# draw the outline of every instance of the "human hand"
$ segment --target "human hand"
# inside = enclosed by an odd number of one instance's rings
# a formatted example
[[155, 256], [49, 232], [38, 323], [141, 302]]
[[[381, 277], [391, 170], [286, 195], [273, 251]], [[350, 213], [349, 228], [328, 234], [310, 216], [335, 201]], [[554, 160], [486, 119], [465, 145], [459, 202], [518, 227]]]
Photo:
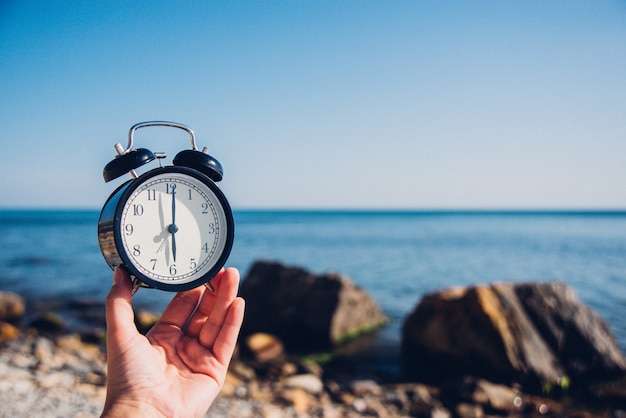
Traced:
[[128, 273], [118, 267], [114, 273], [113, 285], [105, 301], [107, 329], [107, 395], [102, 417], [140, 416], [145, 417], [200, 417], [204, 415], [221, 390], [243, 320], [245, 302], [237, 295], [239, 280], [239, 272], [233, 268], [220, 271], [211, 282], [216, 291], [212, 292], [203, 286], [176, 294], [159, 320], [144, 337], [136, 329], [131, 301], [132, 286]]

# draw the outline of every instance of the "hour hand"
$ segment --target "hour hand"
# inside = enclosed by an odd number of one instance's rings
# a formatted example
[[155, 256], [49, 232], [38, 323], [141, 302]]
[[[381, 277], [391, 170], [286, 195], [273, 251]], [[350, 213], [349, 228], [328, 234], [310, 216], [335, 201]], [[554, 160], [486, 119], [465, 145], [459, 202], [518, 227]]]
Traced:
[[167, 231], [171, 234], [172, 240], [172, 251], [174, 262], [176, 261], [176, 242], [175, 235], [178, 230], [178, 227], [174, 224], [172, 224], [168, 226]]

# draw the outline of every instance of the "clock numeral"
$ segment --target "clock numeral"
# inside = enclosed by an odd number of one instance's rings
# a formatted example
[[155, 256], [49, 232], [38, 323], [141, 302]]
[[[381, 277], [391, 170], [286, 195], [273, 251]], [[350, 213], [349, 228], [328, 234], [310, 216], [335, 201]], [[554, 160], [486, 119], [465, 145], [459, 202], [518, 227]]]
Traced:
[[174, 183], [167, 183], [166, 186], [166, 193], [169, 194], [175, 194], [175, 190], [177, 185]]
[[156, 200], [156, 189], [148, 189], [146, 191], [148, 195], [148, 201], [154, 200], [155, 202]]
[[208, 212], [209, 204], [205, 202], [203, 203], [202, 204], [202, 214], [208, 214]]
[[133, 254], [134, 256], [138, 256], [141, 255], [141, 250], [139, 245], [135, 245], [133, 248]]
[[214, 234], [216, 230], [216, 227], [214, 223], [210, 223], [208, 226], [208, 233], [210, 234]]
[[132, 224], [126, 224], [124, 228], [126, 232], [126, 236], [127, 234], [128, 236], [133, 234], [134, 229]]
[[196, 268], [197, 266], [197, 262], [196, 264], [195, 258], [191, 258], [190, 263], [190, 269], [192, 270]]
[[188, 189], [188, 200], [192, 200], [192, 189]]
[[207, 252], [208, 254], [209, 250], [208, 243], [206, 243], [202, 246], [202, 248], [206, 254]]
[[144, 209], [142, 205], [140, 204], [133, 204], [133, 215], [136, 216], [142, 216], [144, 212]]
[[174, 264], [170, 265], [169, 269], [170, 275], [174, 276], [177, 273], [176, 266], [177, 265]]
[[152, 264], [152, 270], [155, 270], [157, 261], [157, 259], [150, 259], [150, 261]]

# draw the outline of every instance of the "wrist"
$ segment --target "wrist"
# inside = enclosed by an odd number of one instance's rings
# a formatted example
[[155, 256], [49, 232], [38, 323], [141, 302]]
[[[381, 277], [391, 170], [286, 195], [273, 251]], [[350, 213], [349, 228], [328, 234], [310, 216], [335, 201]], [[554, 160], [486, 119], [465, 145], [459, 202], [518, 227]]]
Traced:
[[118, 400], [116, 401], [106, 402], [102, 413], [100, 417], [103, 418], [118, 418], [135, 416], [145, 418], [163, 418], [168, 417], [154, 406], [146, 402], [123, 400]]

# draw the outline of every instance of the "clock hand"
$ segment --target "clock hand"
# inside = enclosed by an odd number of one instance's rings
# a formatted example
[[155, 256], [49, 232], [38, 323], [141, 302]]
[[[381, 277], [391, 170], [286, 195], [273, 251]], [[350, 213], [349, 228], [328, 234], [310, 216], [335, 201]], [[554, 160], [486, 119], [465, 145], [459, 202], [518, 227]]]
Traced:
[[167, 236], [169, 232], [169, 227], [165, 228], [165, 223], [163, 209], [162, 194], [159, 193], [158, 203], [158, 208], [159, 218], [161, 229], [161, 233], [154, 238], [155, 242], [158, 242], [158, 239], [163, 239], [159, 247], [155, 253], [159, 253], [165, 246], [166, 248], [166, 255], [165, 253], [166, 260], [166, 264], [169, 264], [169, 247], [168, 243]]
[[164, 215], [163, 211], [162, 200], [162, 196], [160, 193], [158, 196], [158, 210], [160, 225], [161, 227], [161, 231], [159, 235], [155, 236], [154, 241], [155, 243], [162, 239], [162, 241], [160, 245], [156, 252], [158, 253], [162, 250], [165, 245], [167, 241], [167, 235], [168, 233], [165, 227]]
[[163, 234], [161, 234], [157, 236], [156, 235], [155, 240], [160, 238], [164, 239], [163, 240], [160, 245], [156, 252], [159, 253], [163, 248], [167, 242], [167, 235], [163, 236]]
[[165, 224], [163, 211], [162, 202], [162, 196], [160, 192], [159, 194], [159, 206], [158, 204], [159, 212], [159, 218], [161, 227], [161, 231], [163, 231], [165, 228]]
[[173, 259], [175, 263], [176, 261], [176, 246], [175, 233], [172, 233], [172, 247]]
[[175, 234], [178, 229], [175, 223], [176, 201], [175, 194], [175, 183], [172, 186], [172, 222], [168, 229], [172, 236], [172, 249], [173, 259], [176, 263], [176, 245]]

